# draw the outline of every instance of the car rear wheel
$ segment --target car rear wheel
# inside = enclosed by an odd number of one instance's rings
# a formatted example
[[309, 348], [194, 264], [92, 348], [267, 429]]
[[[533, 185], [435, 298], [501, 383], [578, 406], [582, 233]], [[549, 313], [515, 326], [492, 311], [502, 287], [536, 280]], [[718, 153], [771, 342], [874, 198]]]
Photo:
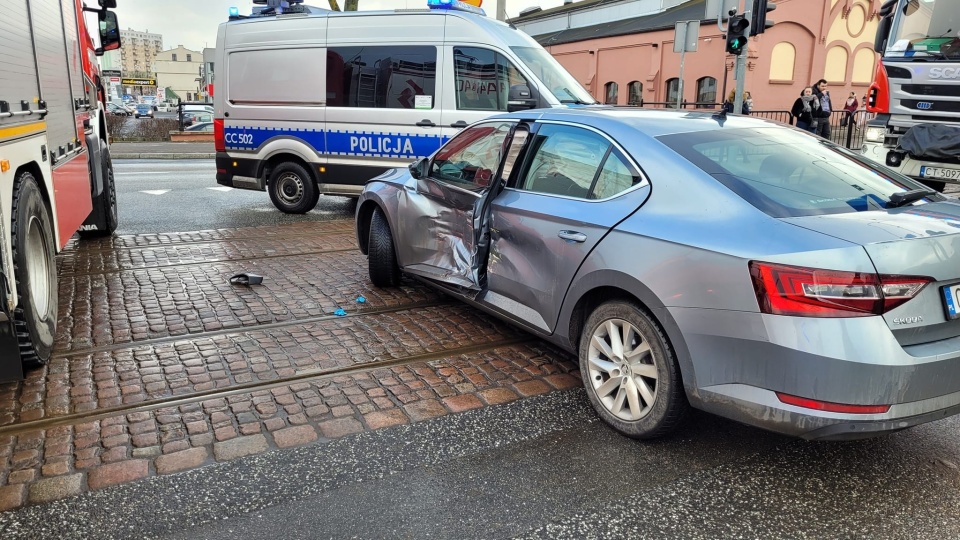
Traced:
[[368, 263], [371, 282], [378, 287], [395, 287], [399, 285], [401, 280], [401, 273], [396, 256], [392, 234], [386, 218], [381, 209], [377, 208], [374, 212], [371, 221], [368, 248]]
[[24, 364], [42, 365], [48, 362], [54, 345], [58, 308], [58, 289], [56, 271], [53, 223], [36, 180], [30, 172], [22, 172], [15, 181], [11, 232], [18, 302], [14, 315], [16, 331], [22, 360]]
[[310, 211], [315, 207], [319, 199], [319, 191], [310, 173], [302, 166], [294, 162], [285, 162], [275, 166], [270, 176], [269, 187], [269, 193], [272, 201], [277, 208], [285, 213], [296, 214], [302, 214]]
[[679, 367], [666, 337], [658, 325], [646, 311], [631, 303], [616, 301], [602, 304], [590, 315], [581, 335], [579, 354], [581, 375], [590, 401], [601, 418], [623, 434], [636, 439], [649, 439], [663, 436], [674, 430], [687, 416], [689, 406], [684, 393]]

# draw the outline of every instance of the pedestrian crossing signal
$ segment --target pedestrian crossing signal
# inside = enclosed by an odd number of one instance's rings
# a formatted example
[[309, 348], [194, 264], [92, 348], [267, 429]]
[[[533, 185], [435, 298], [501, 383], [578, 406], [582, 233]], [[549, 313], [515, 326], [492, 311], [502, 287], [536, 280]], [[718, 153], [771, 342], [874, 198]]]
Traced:
[[764, 33], [766, 29], [774, 25], [775, 22], [767, 19], [767, 13], [776, 9], [776, 5], [768, 2], [770, 0], [753, 0], [753, 8], [751, 12], [750, 37]]
[[740, 55], [747, 46], [748, 39], [746, 35], [746, 31], [750, 25], [749, 21], [742, 15], [736, 15], [729, 20], [728, 26], [726, 48], [726, 53], [734, 55]]

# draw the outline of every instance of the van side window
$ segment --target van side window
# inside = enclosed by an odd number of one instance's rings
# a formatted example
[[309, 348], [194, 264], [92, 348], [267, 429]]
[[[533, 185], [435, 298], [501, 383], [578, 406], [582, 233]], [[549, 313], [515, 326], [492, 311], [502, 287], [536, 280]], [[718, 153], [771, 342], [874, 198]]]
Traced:
[[[435, 89], [437, 49], [431, 46], [340, 46], [327, 48], [327, 107], [391, 108], [396, 109], [433, 108], [435, 104]], [[416, 100], [417, 96], [429, 96], [429, 100]], [[429, 101], [429, 108], [424, 102]]]
[[520, 84], [528, 85], [527, 81], [505, 56], [492, 50], [472, 47], [454, 47], [455, 79], [458, 110], [468, 110], [507, 111], [507, 102], [510, 86]]

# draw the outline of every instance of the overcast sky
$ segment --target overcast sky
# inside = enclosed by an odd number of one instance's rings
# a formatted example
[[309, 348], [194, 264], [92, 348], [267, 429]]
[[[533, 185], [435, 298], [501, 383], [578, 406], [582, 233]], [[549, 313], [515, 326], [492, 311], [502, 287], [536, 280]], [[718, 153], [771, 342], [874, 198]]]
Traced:
[[[237, 6], [242, 14], [250, 14], [253, 4], [251, 0], [118, 0], [116, 10], [121, 28], [162, 34], [164, 48], [169, 49], [182, 45], [188, 49], [200, 51], [205, 47], [215, 47], [217, 26], [228, 17], [229, 6]], [[538, 5], [544, 9], [561, 5], [563, 0], [484, 0], [483, 7], [489, 16], [496, 16], [497, 1], [507, 1], [507, 17], [516, 17], [522, 9]], [[359, 8], [363, 10], [425, 7], [427, 0], [359, 0]], [[307, 4], [319, 7], [329, 7], [327, 0], [305, 0]], [[88, 5], [97, 4], [91, 0]], [[340, 0], [341, 7], [344, 2]]]

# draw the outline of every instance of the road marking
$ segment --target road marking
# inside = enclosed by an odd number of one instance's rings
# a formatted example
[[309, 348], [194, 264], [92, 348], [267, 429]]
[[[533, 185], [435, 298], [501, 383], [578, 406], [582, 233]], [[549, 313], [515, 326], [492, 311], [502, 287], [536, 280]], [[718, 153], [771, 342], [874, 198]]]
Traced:
[[154, 195], [162, 195], [172, 190], [146, 190], [144, 191], [139, 191], [142, 193]]
[[233, 189], [232, 187], [226, 186], [219, 186], [215, 187], [209, 187], [206, 189], [213, 190], [224, 192], [232, 191]]

